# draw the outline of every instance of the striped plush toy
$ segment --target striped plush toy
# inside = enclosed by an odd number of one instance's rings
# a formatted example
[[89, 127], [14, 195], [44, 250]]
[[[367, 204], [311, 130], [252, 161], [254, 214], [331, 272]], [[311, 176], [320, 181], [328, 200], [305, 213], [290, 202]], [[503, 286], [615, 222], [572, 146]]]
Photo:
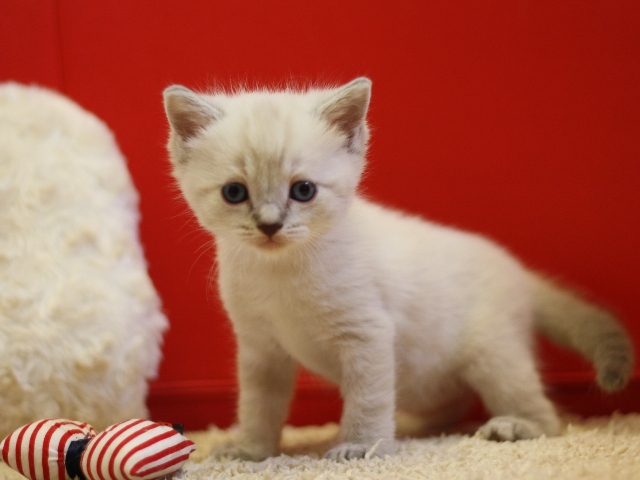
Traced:
[[72, 480], [76, 478], [83, 480], [151, 480], [170, 475], [179, 470], [196, 447], [194, 443], [185, 437], [173, 425], [142, 420], [131, 420], [115, 424], [99, 434], [89, 425], [64, 419], [49, 419], [35, 422], [17, 429], [0, 443], [0, 451], [4, 462], [31, 480]]

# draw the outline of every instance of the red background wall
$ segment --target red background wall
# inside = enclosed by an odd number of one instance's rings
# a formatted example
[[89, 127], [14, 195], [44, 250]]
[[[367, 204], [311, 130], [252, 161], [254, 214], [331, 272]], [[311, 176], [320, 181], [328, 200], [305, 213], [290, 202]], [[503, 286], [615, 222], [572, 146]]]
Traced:
[[[151, 274], [171, 322], [159, 379], [152, 384], [149, 402], [154, 417], [186, 422], [188, 428], [200, 428], [211, 422], [224, 426], [232, 422], [235, 390], [232, 335], [208, 275], [213, 261], [207, 235], [197, 228], [171, 185], [164, 147], [167, 130], [161, 103], [161, 90], [174, 82], [198, 89], [240, 82], [271, 85], [288, 81], [344, 82], [363, 74], [375, 82], [370, 119], [373, 129], [369, 174], [365, 183], [368, 193], [382, 202], [425, 215], [438, 221], [487, 234], [516, 252], [528, 265], [555, 275], [619, 312], [636, 339], [640, 339], [640, 299], [636, 282], [640, 266], [640, 3], [574, 0], [473, 2], [439, 1], [376, 2], [369, 0], [307, 2], [191, 1], [84, 2], [56, 0], [1, 0], [0, 5], [0, 79], [41, 84], [60, 90], [103, 119], [115, 132], [141, 195], [141, 233]], [[624, 394], [606, 398], [592, 387], [589, 367], [574, 356], [543, 344], [543, 368], [553, 395], [562, 405], [585, 414], [640, 409], [637, 381]], [[290, 420], [294, 423], [320, 422], [338, 418], [340, 405], [336, 390], [303, 373]]]

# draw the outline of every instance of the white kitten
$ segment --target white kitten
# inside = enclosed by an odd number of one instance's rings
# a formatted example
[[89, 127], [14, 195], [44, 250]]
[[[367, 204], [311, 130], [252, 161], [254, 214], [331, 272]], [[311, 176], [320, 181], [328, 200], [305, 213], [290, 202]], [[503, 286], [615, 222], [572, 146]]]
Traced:
[[200, 222], [216, 238], [221, 296], [237, 334], [240, 393], [239, 405], [240, 439], [232, 454], [247, 459], [260, 459], [275, 454], [293, 389], [296, 362], [338, 384], [344, 399], [340, 444], [326, 454], [333, 459], [361, 458], [376, 444], [375, 455], [393, 452], [394, 412], [397, 408], [426, 416], [434, 426], [453, 422], [464, 413], [474, 390], [494, 417], [479, 432], [488, 439], [513, 440], [558, 434], [560, 425], [553, 406], [544, 394], [532, 348], [534, 327], [558, 342], [576, 350], [595, 363], [601, 388], [612, 391], [625, 386], [632, 371], [633, 355], [630, 338], [612, 316], [531, 273], [503, 249], [480, 236], [440, 226], [378, 206], [360, 197], [356, 191], [364, 168], [368, 131], [365, 120], [372, 82], [362, 77], [338, 89], [202, 95], [176, 85], [165, 90], [165, 106], [171, 129], [169, 148], [175, 179]]

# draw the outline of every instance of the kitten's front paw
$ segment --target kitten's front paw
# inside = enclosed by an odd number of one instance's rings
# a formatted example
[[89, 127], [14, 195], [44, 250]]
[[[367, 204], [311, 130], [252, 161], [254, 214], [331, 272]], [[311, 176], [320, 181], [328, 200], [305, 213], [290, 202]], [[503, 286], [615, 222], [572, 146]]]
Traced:
[[495, 441], [512, 441], [537, 438], [543, 435], [543, 430], [539, 425], [529, 420], [522, 418], [507, 416], [499, 416], [490, 419], [486, 424], [481, 427], [478, 431], [479, 436], [485, 439]]
[[370, 445], [362, 444], [345, 443], [337, 446], [328, 451], [325, 455], [325, 458], [336, 461], [340, 461], [365, 458], [364, 457], [371, 447]]
[[353, 459], [360, 459], [371, 456], [380, 456], [393, 453], [395, 448], [395, 444], [393, 440], [383, 440], [374, 444], [342, 443], [328, 451], [325, 455], [326, 459], [337, 461], [345, 461]]
[[259, 462], [271, 456], [275, 455], [275, 452], [256, 444], [238, 443], [224, 445], [212, 451], [212, 456], [217, 459], [223, 459], [227, 460], [236, 459]]

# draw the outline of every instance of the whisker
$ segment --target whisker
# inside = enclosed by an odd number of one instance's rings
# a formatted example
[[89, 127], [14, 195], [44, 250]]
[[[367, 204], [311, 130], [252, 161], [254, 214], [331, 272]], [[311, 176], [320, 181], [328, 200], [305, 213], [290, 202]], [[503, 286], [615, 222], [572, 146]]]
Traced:
[[[201, 258], [204, 254], [213, 250], [213, 241], [210, 241], [197, 248], [196, 252], [194, 252], [198, 254], [196, 258], [192, 263], [192, 264], [188, 273], [187, 281], [188, 280], [189, 280], [194, 267], [199, 262]], [[198, 255], [199, 250], [200, 252]]]

